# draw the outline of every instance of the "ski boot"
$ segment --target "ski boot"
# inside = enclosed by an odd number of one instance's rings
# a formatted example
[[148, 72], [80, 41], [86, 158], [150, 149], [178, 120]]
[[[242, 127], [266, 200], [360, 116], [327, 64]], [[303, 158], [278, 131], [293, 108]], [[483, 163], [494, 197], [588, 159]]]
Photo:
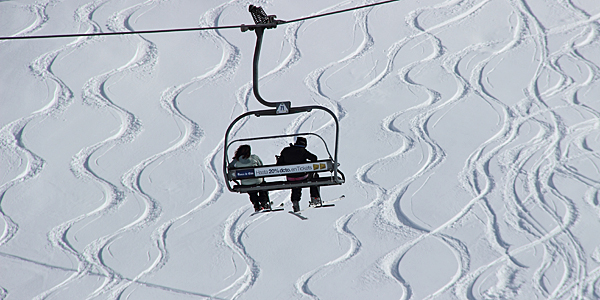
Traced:
[[300, 211], [299, 202], [300, 201], [292, 201], [292, 207], [294, 212], [296, 212]]
[[271, 210], [272, 201], [271, 203], [271, 201], [267, 201], [263, 203], [261, 203], [261, 205], [262, 209], [267, 210]]
[[309, 205], [314, 207], [318, 207], [322, 206], [322, 201], [320, 197], [311, 197], [311, 199], [309, 203]]

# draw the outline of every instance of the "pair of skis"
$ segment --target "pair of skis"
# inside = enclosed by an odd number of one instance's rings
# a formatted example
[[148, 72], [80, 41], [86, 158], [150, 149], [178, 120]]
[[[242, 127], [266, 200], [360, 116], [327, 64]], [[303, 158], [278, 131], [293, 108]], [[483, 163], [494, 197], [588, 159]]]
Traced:
[[291, 214], [296, 216], [302, 220], [307, 220], [308, 218], [301, 213], [314, 208], [318, 208], [331, 207], [336, 205], [332, 202], [334, 202], [342, 199], [346, 197], [343, 195], [339, 197], [328, 201], [324, 201], [319, 205], [310, 205], [307, 207], [303, 209], [296, 212], [292, 211], [287, 211]]
[[[345, 194], [339, 197], [331, 200], [322, 202], [320, 205], [310, 205], [307, 207], [301, 210], [296, 212], [292, 211], [289, 211], [289, 213], [303, 220], [307, 220], [308, 218], [301, 214], [304, 212], [311, 209], [315, 208], [332, 207], [336, 205], [332, 202], [334, 202], [345, 198]], [[263, 210], [256, 212], [252, 213], [251, 216], [258, 215], [256, 214], [266, 213], [284, 210], [284, 203], [281, 203], [281, 204], [277, 206], [270, 209]]]
[[265, 209], [257, 211], [254, 212], [249, 215], [252, 216], [259, 214], [272, 212], [284, 210], [283, 203], [281, 203], [281, 204], [275, 207], [271, 207], [270, 209]]

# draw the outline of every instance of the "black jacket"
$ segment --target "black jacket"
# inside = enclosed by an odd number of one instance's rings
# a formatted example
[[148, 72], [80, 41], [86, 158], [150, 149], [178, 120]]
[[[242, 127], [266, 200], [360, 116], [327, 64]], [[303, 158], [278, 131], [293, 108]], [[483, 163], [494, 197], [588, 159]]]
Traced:
[[[317, 156], [310, 152], [303, 146], [290, 144], [291, 145], [283, 149], [277, 159], [277, 165], [301, 164], [302, 163], [317, 161], [318, 160]], [[301, 177], [307, 174], [305, 173], [299, 173], [295, 174], [290, 174], [289, 177]]]

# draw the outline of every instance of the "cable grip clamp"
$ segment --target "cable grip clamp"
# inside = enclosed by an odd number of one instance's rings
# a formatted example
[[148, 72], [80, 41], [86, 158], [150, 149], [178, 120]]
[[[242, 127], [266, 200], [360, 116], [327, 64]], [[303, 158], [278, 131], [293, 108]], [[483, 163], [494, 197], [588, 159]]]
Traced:
[[249, 25], [241, 24], [241, 31], [244, 32], [249, 30], [252, 31], [258, 28], [265, 28], [269, 29], [276, 28], [278, 24], [284, 23], [284, 21], [276, 20], [276, 15], [267, 15], [263, 8], [258, 6], [249, 5], [249, 11], [251, 14], [256, 25]]

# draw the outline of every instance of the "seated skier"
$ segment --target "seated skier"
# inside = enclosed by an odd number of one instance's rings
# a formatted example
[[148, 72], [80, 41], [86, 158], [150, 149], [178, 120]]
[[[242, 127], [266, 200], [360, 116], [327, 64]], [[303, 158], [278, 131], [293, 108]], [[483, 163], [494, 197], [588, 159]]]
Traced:
[[[235, 152], [233, 160], [230, 164], [230, 167], [238, 168], [247, 167], [251, 167], [262, 166], [263, 164], [260, 158], [256, 155], [251, 153], [251, 147], [248, 145], [240, 145]], [[260, 211], [264, 209], [269, 209], [271, 208], [269, 196], [267, 191], [251, 191], [253, 192], [248, 192], [250, 200], [254, 207], [255, 211]], [[248, 179], [241, 179], [240, 182], [243, 185], [258, 185], [264, 182], [263, 178], [250, 178]]]
[[[295, 143], [290, 145], [282, 150], [279, 156], [277, 156], [277, 165], [299, 164], [317, 161], [317, 156], [307, 150], [306, 151], [307, 141], [304, 137], [297, 137]], [[287, 176], [288, 181], [306, 181], [319, 177], [317, 173], [295, 173]], [[301, 200], [302, 188], [292, 188], [291, 200], [294, 212], [300, 211], [299, 202]], [[310, 205], [321, 205], [320, 188], [317, 186], [310, 186]]]

